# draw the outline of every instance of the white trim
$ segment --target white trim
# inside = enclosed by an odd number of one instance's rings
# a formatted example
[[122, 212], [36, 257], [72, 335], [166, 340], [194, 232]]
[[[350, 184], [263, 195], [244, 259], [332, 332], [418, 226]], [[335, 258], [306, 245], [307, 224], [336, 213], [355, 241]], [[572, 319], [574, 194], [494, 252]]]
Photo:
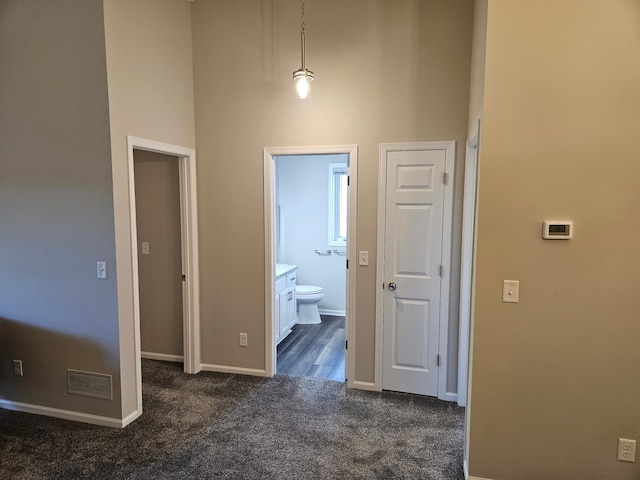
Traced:
[[212, 364], [200, 364], [200, 371], [205, 371], [223, 373], [256, 376], [264, 377], [267, 376], [265, 370], [229, 366]]
[[141, 415], [141, 411], [135, 411], [124, 419], [119, 419], [78, 412], [18, 402], [0, 399], [0, 408], [8, 410], [23, 412], [33, 414], [41, 415], [75, 421], [91, 424], [105, 426], [115, 428], [123, 428]]
[[[475, 315], [475, 290], [476, 286], [475, 277], [475, 260], [476, 256], [474, 254], [473, 258], [471, 284], [471, 291], [470, 310], [468, 332], [469, 342], [468, 340], [467, 383], [466, 401], [465, 412], [465, 429], [463, 457], [464, 461], [468, 461], [470, 454], [470, 444], [469, 444], [472, 407], [471, 403], [473, 383], [473, 346]], [[482, 150], [482, 121], [480, 118], [477, 123], [476, 156], [477, 165], [476, 170], [476, 180], [477, 186], [475, 211], [476, 209], [476, 223], [479, 204], [480, 169]], [[477, 235], [477, 230], [474, 239], [474, 251], [476, 251]]]
[[275, 258], [274, 252], [275, 248], [274, 234], [275, 212], [275, 163], [274, 154], [263, 149], [263, 158], [264, 183], [263, 190], [264, 197], [263, 201], [264, 213], [265, 276], [264, 280], [265, 290], [265, 375], [271, 378], [276, 372], [277, 355], [275, 337], [276, 328], [275, 321]]
[[441, 278], [439, 352], [441, 361], [438, 373], [438, 398], [447, 401], [457, 401], [457, 395], [447, 391], [448, 352], [449, 310], [451, 272], [451, 250], [453, 219], [453, 199], [456, 146], [456, 141], [397, 143], [385, 143], [379, 145], [378, 202], [377, 263], [376, 282], [376, 325], [375, 384], [378, 389], [382, 390], [383, 310], [383, 298], [381, 287], [384, 277], [384, 250], [385, 234], [384, 229], [386, 221], [385, 214], [387, 170], [387, 153], [391, 151], [410, 151], [445, 150], [445, 172], [449, 180], [444, 192], [442, 250], [442, 264], [444, 268], [444, 274]]
[[133, 136], [127, 136], [130, 233], [132, 285], [132, 295], [134, 311], [134, 355], [136, 366], [137, 411], [142, 412], [142, 392], [140, 326], [140, 312], [137, 235], [134, 163], [134, 149], [142, 150], [176, 156], [179, 158], [180, 203], [181, 214], [182, 256], [183, 272], [187, 278], [183, 284], [183, 304], [184, 372], [189, 373], [198, 373], [200, 363], [200, 333], [199, 300], [198, 240], [196, 176], [196, 163], [195, 150]]
[[344, 162], [338, 162], [334, 163], [330, 163], [328, 167], [328, 192], [329, 190], [328, 199], [328, 246], [333, 247], [346, 247], [346, 240], [335, 240], [336, 233], [335, 229], [336, 223], [336, 182], [335, 175], [336, 171], [345, 171], [348, 176], [348, 165]]
[[346, 340], [350, 346], [347, 350], [345, 359], [347, 384], [348, 387], [353, 388], [355, 381], [356, 323], [356, 286], [358, 262], [357, 261], [357, 223], [358, 201], [358, 145], [352, 145], [348, 147], [349, 159], [349, 198], [348, 219], [347, 258], [351, 260], [351, 268], [347, 269], [346, 282], [347, 296], [345, 310], [345, 326]]
[[[445, 189], [444, 207], [443, 228], [442, 261], [445, 273], [442, 279], [440, 328], [440, 341], [439, 352], [441, 360], [439, 375], [438, 399], [454, 402], [457, 400], [457, 394], [451, 394], [447, 391], [448, 355], [449, 351], [448, 346], [449, 328], [450, 320], [449, 315], [451, 279], [451, 271], [453, 216], [454, 190], [455, 178], [456, 141], [441, 142], [446, 152], [446, 160], [445, 172], [449, 179], [449, 183]], [[430, 147], [437, 142], [429, 142]]]
[[443, 394], [438, 393], [438, 398], [445, 401], [452, 402], [457, 402], [458, 398], [457, 392], [446, 392]]
[[353, 388], [361, 390], [370, 391], [380, 391], [377, 387], [375, 383], [371, 382], [354, 381]]
[[477, 127], [467, 143], [465, 163], [463, 201], [460, 273], [459, 330], [458, 353], [458, 405], [466, 407], [467, 397], [469, 354], [469, 328], [471, 321], [475, 288], [475, 254], [476, 246], [477, 216], [478, 164], [478, 153], [480, 120]]
[[375, 335], [374, 378], [374, 382], [377, 391], [382, 391], [383, 349], [384, 330], [383, 327], [383, 292], [381, 290], [384, 277], [384, 251], [386, 216], [386, 162], [383, 156], [382, 143], [379, 147], [378, 189], [377, 224], [377, 240], [375, 298], [376, 304]]
[[164, 361], [182, 363], [184, 362], [184, 357], [180, 355], [165, 354], [159, 353], [147, 352], [141, 351], [141, 358], [146, 359]]
[[198, 222], [197, 203], [197, 185], [195, 151], [192, 150], [191, 157], [180, 157], [179, 162], [181, 225], [182, 266], [186, 281], [182, 282], [183, 290], [183, 306], [184, 372], [194, 374], [199, 372], [200, 358], [200, 325], [199, 272]]
[[318, 310], [321, 315], [338, 316], [342, 316], [342, 317], [346, 316], [346, 311], [344, 310], [337, 310], [325, 309], [319, 308]]
[[356, 247], [357, 213], [358, 145], [339, 145], [334, 146], [272, 147], [265, 147], [263, 151], [264, 173], [264, 212], [265, 252], [265, 368], [266, 376], [273, 376], [276, 371], [276, 365], [277, 357], [274, 331], [275, 312], [274, 297], [275, 270], [274, 241], [275, 194], [275, 156], [283, 155], [349, 154], [349, 177], [350, 178], [347, 246], [347, 259], [351, 259], [350, 266], [346, 273], [346, 286], [347, 292], [345, 321], [346, 339], [349, 346], [345, 357], [346, 368], [347, 386], [353, 389], [355, 372], [355, 339], [357, 258]]
[[142, 412], [141, 410], [136, 410], [124, 418], [121, 422], [121, 428], [124, 428], [135, 420], [140, 416], [141, 416]]

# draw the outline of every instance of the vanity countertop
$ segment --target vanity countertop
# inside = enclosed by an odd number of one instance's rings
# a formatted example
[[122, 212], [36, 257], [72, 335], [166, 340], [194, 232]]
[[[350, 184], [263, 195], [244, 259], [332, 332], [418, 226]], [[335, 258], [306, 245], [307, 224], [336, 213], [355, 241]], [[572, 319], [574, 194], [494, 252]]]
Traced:
[[298, 269], [298, 265], [294, 265], [277, 263], [275, 271], [276, 271], [276, 278], [278, 278], [287, 274], [297, 269]]

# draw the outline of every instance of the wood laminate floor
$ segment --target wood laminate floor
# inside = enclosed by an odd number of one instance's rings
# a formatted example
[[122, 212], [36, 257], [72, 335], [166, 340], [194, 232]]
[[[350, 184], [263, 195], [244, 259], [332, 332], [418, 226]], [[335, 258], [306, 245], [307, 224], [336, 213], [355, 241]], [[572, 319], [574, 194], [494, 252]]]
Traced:
[[321, 315], [322, 323], [314, 325], [295, 325], [291, 333], [277, 346], [277, 373], [282, 374], [323, 378], [343, 382], [345, 381], [345, 321], [344, 317]]

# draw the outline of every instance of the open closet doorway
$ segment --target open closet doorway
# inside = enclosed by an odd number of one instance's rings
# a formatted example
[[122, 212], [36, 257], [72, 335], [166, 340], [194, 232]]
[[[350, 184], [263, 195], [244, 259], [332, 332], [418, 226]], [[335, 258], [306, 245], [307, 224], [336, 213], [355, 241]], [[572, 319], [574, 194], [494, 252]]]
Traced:
[[278, 373], [326, 378], [331, 380], [353, 382], [353, 346], [353, 330], [350, 319], [355, 318], [355, 264], [349, 264], [350, 259], [355, 259], [355, 234], [357, 146], [333, 146], [329, 147], [265, 148], [265, 260], [267, 355], [267, 375]]
[[[130, 223], [129, 228], [130, 236], [133, 310], [134, 318], [134, 347], [136, 383], [137, 411], [142, 413], [141, 334], [141, 322], [139, 254], [146, 255], [143, 250], [152, 254], [155, 248], [153, 244], [143, 246], [142, 242], [146, 243], [146, 239], [138, 239], [135, 158], [136, 151], [144, 157], [148, 154], [162, 154], [161, 158], [167, 158], [177, 161], [179, 204], [179, 221], [182, 306], [181, 326], [182, 330], [182, 358], [185, 373], [197, 373], [201, 370], [200, 357], [199, 314], [199, 297], [197, 203], [195, 153], [193, 149], [164, 143], [132, 136], [127, 136], [128, 152], [129, 215]], [[164, 360], [178, 360], [179, 355], [167, 354]], [[159, 352], [146, 352], [146, 356]]]
[[136, 226], [138, 241], [138, 267], [140, 306], [140, 326], [141, 354], [142, 358], [183, 363], [184, 359], [183, 336], [183, 315], [182, 260], [180, 205], [179, 160], [176, 156], [136, 149], [134, 153], [134, 163], [136, 198]]

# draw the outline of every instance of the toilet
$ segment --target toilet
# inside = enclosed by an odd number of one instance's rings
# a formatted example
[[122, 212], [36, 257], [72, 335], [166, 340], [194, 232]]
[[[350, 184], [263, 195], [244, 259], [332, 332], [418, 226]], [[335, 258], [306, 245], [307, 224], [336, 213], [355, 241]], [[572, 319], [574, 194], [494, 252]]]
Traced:
[[308, 285], [297, 285], [296, 288], [297, 314], [297, 324], [320, 324], [321, 320], [318, 308], [318, 304], [322, 299], [324, 295], [323, 287]]

